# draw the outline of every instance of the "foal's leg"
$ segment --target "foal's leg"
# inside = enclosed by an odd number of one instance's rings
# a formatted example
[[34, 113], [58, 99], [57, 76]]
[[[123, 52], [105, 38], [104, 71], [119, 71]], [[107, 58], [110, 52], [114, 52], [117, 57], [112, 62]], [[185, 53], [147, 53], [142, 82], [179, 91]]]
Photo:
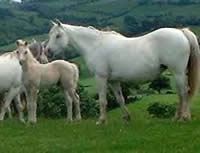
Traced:
[[117, 101], [119, 104], [122, 111], [123, 117], [123, 119], [128, 120], [130, 120], [131, 119], [130, 114], [128, 111], [127, 107], [125, 105], [125, 101], [123, 96], [121, 87], [119, 82], [114, 82], [116, 83], [111, 82], [113, 83], [109, 84], [115, 96]]
[[75, 106], [75, 116], [76, 120], [81, 120], [81, 116], [80, 105], [80, 100], [79, 96], [74, 89], [73, 89], [69, 91], [69, 93], [73, 100], [73, 102]]
[[37, 94], [38, 90], [34, 88], [35, 89], [29, 89], [26, 93], [25, 91], [27, 100], [28, 117], [28, 122], [31, 123], [36, 123], [37, 121], [36, 113], [37, 107]]
[[189, 104], [189, 100], [188, 89], [189, 91], [187, 77], [185, 73], [180, 73], [175, 75], [176, 78], [178, 93], [180, 101], [179, 105], [178, 105], [176, 114], [175, 118], [179, 120], [187, 120], [191, 119], [190, 108]]
[[0, 120], [4, 120], [4, 118], [6, 111], [10, 105], [10, 104], [16, 95], [19, 93], [20, 89], [21, 88], [11, 88], [6, 96], [5, 101], [5, 102], [2, 107], [0, 115]]
[[107, 118], [106, 114], [107, 100], [107, 78], [96, 75], [95, 77], [97, 86], [98, 93], [99, 95], [100, 111], [100, 115], [99, 120], [95, 123], [98, 124], [106, 123]]
[[68, 121], [72, 121], [72, 113], [73, 115], [72, 110], [72, 98], [67, 90], [65, 88], [64, 92], [65, 96], [65, 103], [67, 107], [67, 119]]
[[24, 109], [21, 102], [20, 94], [19, 94], [15, 97], [14, 101], [16, 105], [17, 110], [19, 114], [19, 120], [24, 123], [25, 123], [23, 112], [23, 108]]

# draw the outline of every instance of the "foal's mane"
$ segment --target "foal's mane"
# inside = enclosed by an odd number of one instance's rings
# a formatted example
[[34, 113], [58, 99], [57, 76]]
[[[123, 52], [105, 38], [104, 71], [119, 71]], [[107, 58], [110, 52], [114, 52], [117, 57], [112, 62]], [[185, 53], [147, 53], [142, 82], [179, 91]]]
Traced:
[[39, 63], [33, 55], [31, 51], [30, 50], [29, 48], [28, 51], [28, 57], [30, 61], [31, 59], [31, 62], [35, 63]]

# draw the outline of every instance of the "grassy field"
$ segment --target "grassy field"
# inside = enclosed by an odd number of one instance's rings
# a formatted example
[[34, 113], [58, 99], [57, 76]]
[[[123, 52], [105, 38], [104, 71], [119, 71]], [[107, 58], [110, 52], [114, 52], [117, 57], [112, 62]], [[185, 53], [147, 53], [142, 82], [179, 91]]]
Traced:
[[108, 113], [109, 120], [108, 124], [99, 126], [95, 125], [96, 118], [92, 119], [84, 120], [79, 123], [76, 122], [72, 123], [66, 123], [64, 119], [50, 120], [52, 119], [39, 119], [38, 124], [33, 126], [24, 125], [15, 120], [8, 120], [0, 123], [0, 152], [3, 153], [74, 153], [198, 153], [200, 150], [200, 143], [199, 145], [200, 137], [200, 96], [197, 96], [192, 103], [192, 112], [193, 120], [188, 122], [177, 122], [170, 119], [158, 119], [152, 118], [148, 115], [146, 110], [149, 104], [153, 102], [173, 103], [177, 101], [176, 95], [153, 95], [146, 97], [135, 103], [128, 105], [130, 111], [133, 118], [131, 122], [127, 124], [121, 120], [120, 112], [119, 108]]

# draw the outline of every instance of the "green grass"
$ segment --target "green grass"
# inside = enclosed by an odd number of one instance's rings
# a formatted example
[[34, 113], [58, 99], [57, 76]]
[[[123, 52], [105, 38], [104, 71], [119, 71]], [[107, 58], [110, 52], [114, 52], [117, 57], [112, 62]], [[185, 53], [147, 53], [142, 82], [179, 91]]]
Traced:
[[146, 110], [149, 104], [156, 101], [167, 103], [172, 103], [177, 101], [176, 95], [154, 95], [145, 97], [136, 103], [128, 105], [133, 120], [128, 124], [122, 121], [120, 111], [119, 109], [109, 112], [108, 116], [109, 120], [108, 125], [95, 126], [95, 119], [84, 120], [79, 123], [66, 123], [64, 119], [51, 120], [43, 119], [39, 119], [38, 124], [32, 126], [28, 126], [21, 124], [16, 120], [7, 120], [0, 124], [0, 152], [3, 153], [78, 153], [198, 153], [200, 150], [200, 143], [199, 145], [200, 137], [200, 101], [199, 103], [200, 96], [194, 99], [192, 106], [192, 112], [193, 120], [188, 122], [177, 122], [170, 119], [158, 119], [152, 118], [148, 115]]

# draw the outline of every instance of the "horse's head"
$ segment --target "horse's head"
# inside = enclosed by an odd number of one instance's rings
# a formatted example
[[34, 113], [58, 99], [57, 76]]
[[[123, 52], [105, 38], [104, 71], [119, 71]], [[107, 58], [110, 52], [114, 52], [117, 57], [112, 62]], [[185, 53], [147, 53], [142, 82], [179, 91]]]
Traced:
[[40, 63], [44, 64], [48, 63], [47, 53], [46, 52], [45, 48], [43, 48], [40, 54], [40, 55], [39, 59]]
[[19, 60], [20, 66], [21, 64], [22, 66], [27, 59], [27, 57], [30, 53], [31, 55], [28, 45], [29, 44], [25, 41], [21, 40], [17, 40], [16, 42], [17, 46], [16, 52], [18, 60]]
[[35, 59], [36, 59], [41, 63], [46, 64], [44, 63], [48, 63], [48, 60], [47, 55], [48, 55], [45, 48], [44, 49], [44, 44], [40, 42], [37, 42], [35, 39], [29, 46], [29, 48], [31, 52]]
[[53, 27], [51, 29], [49, 33], [49, 40], [46, 46], [46, 50], [47, 49], [49, 53], [58, 53], [62, 51], [67, 47], [69, 42], [69, 38], [67, 32], [66, 33], [66, 28], [58, 19], [56, 23], [52, 22], [53, 23]]

